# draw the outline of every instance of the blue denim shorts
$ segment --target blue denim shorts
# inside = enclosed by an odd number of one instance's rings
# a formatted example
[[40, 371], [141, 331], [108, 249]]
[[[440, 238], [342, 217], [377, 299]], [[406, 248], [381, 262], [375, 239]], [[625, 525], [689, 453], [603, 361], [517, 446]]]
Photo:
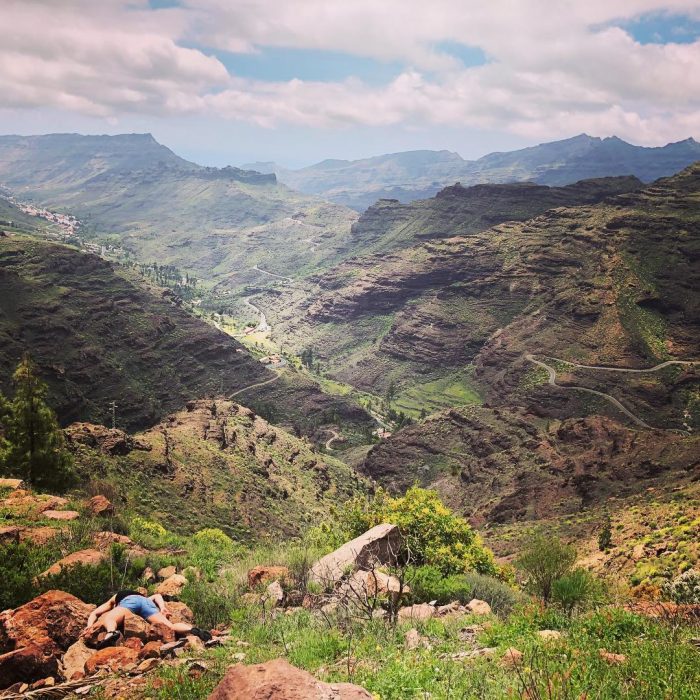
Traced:
[[122, 599], [118, 605], [118, 607], [122, 607], [139, 616], [146, 620], [155, 614], [161, 612], [154, 602], [148, 598], [140, 595], [131, 595]]

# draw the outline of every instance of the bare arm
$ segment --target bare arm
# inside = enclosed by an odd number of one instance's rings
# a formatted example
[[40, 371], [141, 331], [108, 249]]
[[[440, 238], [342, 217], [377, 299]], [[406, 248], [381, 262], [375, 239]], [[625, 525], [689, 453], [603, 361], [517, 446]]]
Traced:
[[155, 594], [150, 596], [150, 600], [152, 600], [156, 605], [159, 608], [160, 612], [167, 615], [169, 611], [165, 602], [164, 598], [159, 594]]
[[107, 612], [112, 609], [115, 605], [116, 601], [116, 596], [114, 596], [106, 602], [91, 612], [89, 616], [87, 621], [86, 628], [91, 627], [101, 615]]

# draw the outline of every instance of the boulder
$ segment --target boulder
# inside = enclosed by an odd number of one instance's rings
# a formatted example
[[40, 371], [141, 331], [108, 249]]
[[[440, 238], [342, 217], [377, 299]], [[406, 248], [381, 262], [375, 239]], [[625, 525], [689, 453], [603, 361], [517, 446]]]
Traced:
[[48, 495], [34, 495], [27, 491], [22, 489], [17, 489], [11, 493], [8, 497], [0, 501], [0, 506], [10, 511], [14, 516], [18, 517], [37, 518], [45, 512], [64, 506], [68, 503], [67, 499], [61, 497]]
[[539, 630], [536, 635], [545, 642], [559, 640], [562, 636], [562, 632], [555, 630]]
[[60, 534], [62, 530], [57, 528], [46, 526], [31, 528], [22, 528], [20, 534], [20, 542], [28, 541], [40, 546], [45, 545], [59, 534]]
[[309, 581], [327, 587], [332, 587], [346, 574], [357, 570], [370, 568], [373, 564], [388, 565], [394, 563], [400, 544], [400, 537], [398, 527], [387, 523], [378, 525], [356, 538], [346, 543], [333, 552], [321, 558], [309, 571]]
[[20, 538], [21, 528], [16, 526], [2, 526], [0, 529], [0, 544], [5, 545], [13, 543], [20, 543]]
[[69, 681], [77, 678], [81, 678], [84, 674], [86, 661], [95, 653], [95, 650], [88, 647], [83, 640], [79, 640], [70, 646], [61, 660], [60, 665], [60, 671], [63, 678]]
[[127, 536], [107, 531], [101, 531], [93, 534], [93, 541], [96, 549], [105, 550], [110, 549], [113, 544], [117, 544], [123, 546], [130, 555], [139, 557], [147, 555], [149, 551], [137, 544]]
[[173, 574], [158, 585], [155, 592], [167, 599], [179, 597], [187, 583], [187, 579], [182, 574]]
[[100, 668], [105, 668], [112, 671], [121, 669], [137, 660], [139, 652], [137, 650], [127, 647], [122, 646], [118, 647], [108, 647], [95, 652], [89, 657], [85, 663], [85, 672], [89, 675], [93, 673]]
[[623, 654], [613, 653], [608, 651], [604, 649], [599, 649], [599, 655], [601, 659], [611, 665], [621, 665], [627, 661], [627, 657]]
[[144, 646], [144, 642], [140, 639], [136, 637], [130, 637], [125, 639], [120, 645], [137, 651], [139, 653]]
[[24, 485], [23, 481], [21, 479], [7, 478], [0, 478], [0, 489], [9, 489], [13, 490], [22, 489]]
[[500, 663], [506, 668], [512, 669], [521, 665], [523, 661], [524, 656], [522, 652], [515, 648], [509, 647], [505, 652], [503, 657]]
[[0, 656], [0, 679], [8, 685], [18, 681], [28, 682], [58, 673], [58, 660], [69, 647], [77, 641], [90, 613], [94, 607], [65, 592], [53, 590], [47, 592], [18, 608], [0, 613], [0, 651], [8, 652]]
[[99, 564], [107, 558], [106, 553], [95, 549], [88, 549], [75, 552], [67, 556], [55, 563], [50, 567], [39, 575], [39, 578], [47, 576], [59, 574], [64, 569], [69, 568], [78, 564], [93, 566]]
[[268, 585], [266, 591], [266, 600], [275, 606], [282, 606], [285, 599], [285, 593], [279, 581], [275, 580]]
[[86, 505], [89, 513], [94, 516], [105, 517], [114, 515], [114, 506], [104, 495], [97, 495], [91, 498], [90, 498]]
[[167, 608], [169, 612], [168, 616], [171, 622], [176, 623], [184, 623], [193, 624], [194, 620], [194, 614], [190, 608], [184, 603], [176, 601], [168, 601]]
[[244, 697], [248, 700], [372, 700], [372, 695], [360, 686], [347, 683], [334, 683], [330, 684], [319, 681], [310, 674], [293, 666], [283, 659], [276, 659], [266, 663], [248, 666], [239, 663], [229, 668], [225, 676], [209, 697], [209, 700], [240, 700]]
[[172, 566], [167, 566], [160, 569], [157, 574], [159, 580], [163, 581], [176, 574], [177, 570], [175, 566], [171, 565]]
[[53, 520], [66, 521], [70, 521], [78, 519], [80, 517], [80, 513], [76, 511], [66, 510], [61, 511], [57, 510], [47, 510], [42, 512], [42, 517]]
[[123, 628], [123, 634], [126, 639], [133, 638], [139, 639], [145, 643], [149, 637], [151, 625], [145, 620], [139, 616], [128, 611], [124, 619]]
[[490, 605], [485, 601], [477, 599], [473, 599], [465, 606], [467, 610], [473, 614], [478, 615], [487, 615], [491, 614], [492, 610]]
[[432, 618], [436, 613], [435, 606], [425, 603], [400, 608], [398, 612], [398, 617], [400, 621], [423, 621]]
[[160, 641], [148, 641], [139, 652], [139, 659], [160, 658], [160, 649], [162, 645]]
[[290, 572], [288, 568], [284, 566], [256, 566], [248, 571], [247, 577], [249, 588], [254, 589], [260, 585], [274, 581], [279, 581], [290, 578]]

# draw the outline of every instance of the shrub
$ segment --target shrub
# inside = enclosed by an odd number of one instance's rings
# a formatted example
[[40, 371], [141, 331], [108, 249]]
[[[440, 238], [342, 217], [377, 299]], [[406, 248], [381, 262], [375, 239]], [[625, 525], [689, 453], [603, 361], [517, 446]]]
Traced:
[[167, 530], [160, 524], [146, 519], [136, 515], [131, 521], [129, 531], [129, 536], [136, 542], [149, 549], [155, 549], [163, 546], [167, 543], [168, 535]]
[[423, 566], [409, 572], [407, 579], [411, 592], [412, 599], [416, 602], [427, 602], [435, 600], [442, 605], [455, 601], [464, 604], [475, 598], [488, 602], [496, 613], [508, 613], [514, 606], [517, 601], [516, 593], [508, 586], [495, 578], [472, 572], [461, 574], [446, 576], [435, 566]]
[[530, 538], [516, 565], [528, 575], [526, 583], [527, 588], [543, 599], [546, 605], [551, 599], [553, 583], [571, 571], [577, 555], [574, 547], [566, 544], [557, 537], [537, 533]]
[[213, 629], [221, 625], [230, 623], [237, 603], [237, 599], [217, 585], [212, 585], [206, 582], [194, 580], [188, 583], [181, 595], [181, 600], [189, 606], [193, 612], [195, 623], [204, 628]]
[[28, 543], [22, 543], [11, 543], [0, 547], [0, 600], [0, 610], [14, 608], [31, 600], [37, 593], [33, 582], [35, 577], [55, 562], [62, 555], [54, 543], [41, 547]]
[[612, 544], [612, 523], [609, 515], [606, 515], [598, 538], [599, 551], [606, 551]]
[[664, 583], [661, 590], [662, 595], [666, 600], [670, 600], [679, 604], [700, 604], [700, 573], [693, 569], [689, 569], [672, 580]]
[[497, 570], [492, 553], [483, 544], [480, 538], [463, 518], [455, 514], [443, 504], [435, 491], [413, 487], [401, 498], [392, 498], [380, 490], [372, 501], [355, 499], [346, 506], [338, 519], [347, 527], [346, 538], [356, 537], [372, 527], [383, 522], [393, 523], [400, 528], [404, 545], [404, 557], [416, 566], [429, 565], [437, 567], [445, 575], [460, 573], [471, 570], [484, 574], [496, 574]]
[[561, 607], [568, 615], [572, 615], [575, 609], [584, 607], [600, 595], [601, 589], [598, 581], [593, 574], [583, 568], [576, 568], [553, 582], [551, 596], [553, 602]]
[[199, 531], [192, 536], [190, 543], [190, 561], [200, 569], [207, 579], [213, 580], [222, 564], [231, 560], [236, 552], [237, 546], [231, 538], [218, 528], [210, 528]]

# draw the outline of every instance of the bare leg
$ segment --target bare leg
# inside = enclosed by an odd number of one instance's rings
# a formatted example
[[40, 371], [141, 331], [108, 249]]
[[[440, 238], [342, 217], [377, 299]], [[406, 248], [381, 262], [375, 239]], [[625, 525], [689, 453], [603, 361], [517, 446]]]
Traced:
[[117, 630], [117, 627], [121, 625], [128, 611], [124, 608], [117, 606], [110, 611], [104, 614], [98, 621], [106, 630], [108, 632], [113, 632]]
[[179, 633], [184, 634], [192, 630], [193, 626], [187, 623], [172, 623], [164, 614], [159, 612], [150, 616], [147, 620], [150, 624], [162, 624]]

